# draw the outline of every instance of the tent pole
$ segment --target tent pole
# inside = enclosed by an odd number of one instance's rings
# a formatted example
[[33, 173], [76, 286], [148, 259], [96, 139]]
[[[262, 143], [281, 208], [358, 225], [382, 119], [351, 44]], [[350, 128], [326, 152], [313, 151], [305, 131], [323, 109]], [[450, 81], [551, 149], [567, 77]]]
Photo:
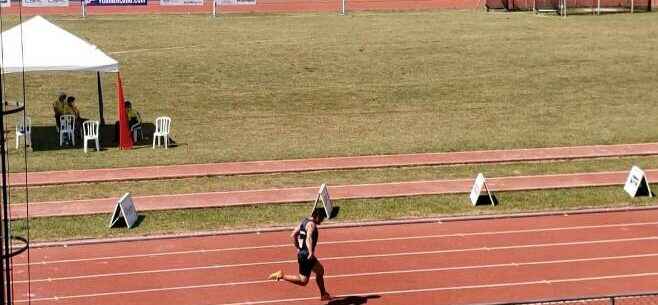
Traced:
[[99, 117], [100, 123], [101, 125], [105, 125], [105, 123], [103, 111], [103, 103], [102, 84], [100, 74], [100, 72], [97, 72], [97, 84], [98, 92], [99, 112]]

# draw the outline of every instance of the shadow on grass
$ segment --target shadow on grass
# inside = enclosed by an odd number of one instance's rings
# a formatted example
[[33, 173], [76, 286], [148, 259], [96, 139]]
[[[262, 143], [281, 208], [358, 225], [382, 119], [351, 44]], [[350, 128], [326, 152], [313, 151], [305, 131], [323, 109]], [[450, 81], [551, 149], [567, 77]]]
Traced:
[[[497, 206], [499, 202], [498, 203], [498, 199], [494, 193], [491, 194], [491, 200], [490, 199], [488, 195], [486, 194], [479, 196], [477, 200], [475, 205], [492, 205]], [[493, 200], [493, 202], [491, 201], [492, 200]]]
[[[635, 193], [635, 197], [653, 197], [656, 195], [650, 190], [650, 186], [648, 181], [646, 177], [642, 177], [639, 181], [637, 185], [637, 189]], [[624, 188], [626, 191], [626, 186], [630, 186], [628, 181]]]
[[[125, 218], [122, 217], [116, 221], [110, 228], [126, 228], [127, 226], [126, 221], [125, 223]], [[138, 215], [138, 216], [134, 224], [131, 229], [133, 229], [139, 227], [146, 217], [145, 215]]]
[[[78, 149], [83, 147], [83, 142], [80, 136], [76, 138], [76, 144], [74, 147], [70, 145], [59, 146], [59, 136], [56, 130], [55, 126], [32, 126], [32, 151], [47, 151], [69, 149]], [[101, 151], [105, 148], [116, 148], [118, 144], [115, 134], [115, 124], [108, 124], [99, 127], [99, 135]], [[142, 126], [142, 138], [134, 145], [142, 145], [146, 146], [151, 144], [153, 133], [156, 127], [151, 123], [144, 123]], [[89, 148], [95, 145], [91, 140], [88, 144]], [[170, 147], [176, 147], [175, 143], [174, 145], [170, 145]]]
[[333, 208], [330, 216], [329, 219], [333, 219], [337, 217], [339, 213], [340, 209], [340, 206], [334, 206]]
[[327, 305], [358, 305], [367, 304], [368, 300], [371, 299], [377, 299], [381, 297], [382, 296], [376, 295], [370, 295], [366, 296], [350, 296], [339, 298], [334, 299], [327, 303]]

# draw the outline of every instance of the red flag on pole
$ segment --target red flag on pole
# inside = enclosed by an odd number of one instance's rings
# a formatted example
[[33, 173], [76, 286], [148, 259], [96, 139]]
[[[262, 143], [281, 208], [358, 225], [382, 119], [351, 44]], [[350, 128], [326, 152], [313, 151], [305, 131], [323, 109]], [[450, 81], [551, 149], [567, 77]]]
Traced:
[[119, 149], [131, 149], [133, 145], [132, 138], [129, 130], [127, 113], [125, 107], [125, 100], [123, 92], [121, 77], [119, 72], [117, 72], [117, 97], [118, 105], [117, 107], [118, 111], [119, 133]]

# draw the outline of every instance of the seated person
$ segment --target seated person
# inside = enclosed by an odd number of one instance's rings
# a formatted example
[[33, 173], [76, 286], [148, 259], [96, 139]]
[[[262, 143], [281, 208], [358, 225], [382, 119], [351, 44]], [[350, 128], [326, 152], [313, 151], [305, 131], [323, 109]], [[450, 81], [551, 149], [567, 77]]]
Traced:
[[75, 119], [75, 123], [74, 128], [76, 137], [82, 139], [82, 125], [87, 119], [81, 117], [80, 112], [75, 102], [75, 96], [69, 96], [66, 100], [66, 104], [64, 105], [62, 114], [74, 115]]
[[[128, 126], [130, 130], [131, 138], [135, 131], [141, 132], [141, 126], [142, 122], [140, 113], [135, 110], [132, 106], [132, 103], [128, 100], [124, 103], [128, 122]], [[115, 139], [118, 144], [119, 141], [119, 122], [117, 121], [115, 125]]]
[[128, 119], [128, 124], [132, 134], [137, 128], [141, 128], [141, 117], [139, 113], [140, 112], [138, 112], [132, 108], [132, 105], [130, 101], [126, 101], [125, 104], [126, 111]]
[[64, 93], [60, 93], [57, 99], [53, 103], [53, 109], [54, 113], [56, 130], [59, 130], [60, 122], [60, 116], [63, 114], [64, 108], [66, 104], [65, 99], [66, 101], [67, 95]]
[[66, 103], [64, 103], [61, 109], [61, 111], [62, 116], [63, 114], [74, 115], [77, 121], [80, 117], [80, 113], [75, 102], [75, 97], [73, 96], [68, 96], [66, 99]]

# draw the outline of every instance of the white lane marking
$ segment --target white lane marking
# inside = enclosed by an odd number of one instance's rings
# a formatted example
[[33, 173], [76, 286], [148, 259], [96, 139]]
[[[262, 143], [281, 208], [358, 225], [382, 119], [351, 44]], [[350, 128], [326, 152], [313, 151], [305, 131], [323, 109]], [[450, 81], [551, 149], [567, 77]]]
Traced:
[[[439, 238], [462, 237], [475, 236], [513, 234], [560, 231], [571, 230], [594, 229], [638, 226], [657, 225], [658, 222], [643, 222], [639, 223], [633, 223], [585, 226], [563, 227], [536, 229], [517, 230], [482, 232], [445, 234], [416, 236], [383, 238], [369, 239], [320, 242], [321, 245], [340, 244], [374, 242], [404, 240]], [[105, 260], [135, 258], [174, 255], [195, 254], [199, 253], [222, 252], [263, 249], [274, 248], [291, 247], [290, 243], [284, 244], [241, 247], [193, 250], [185, 251], [159, 252], [147, 254], [138, 254], [75, 259], [67, 260], [39, 261], [30, 262], [30, 265], [39, 265], [65, 263], [72, 263]], [[24, 266], [28, 263], [15, 263], [14, 266]]]
[[[576, 262], [590, 262], [610, 260], [617, 260], [654, 257], [658, 256], [658, 253], [651, 253], [649, 254], [641, 254], [618, 256], [592, 257], [588, 258], [566, 259], [542, 261], [518, 262], [503, 263], [495, 264], [452, 267], [429, 268], [423, 269], [410, 269], [362, 273], [331, 275], [326, 275], [325, 278], [333, 278], [354, 277], [375, 275], [398, 274], [424, 272], [433, 272], [477, 269], [507, 267], [514, 267], [538, 265], [549, 264], [578, 263]], [[32, 283], [37, 282], [48, 282], [60, 280], [83, 279], [95, 277], [101, 277], [121, 275], [131, 275], [153, 273], [146, 270], [146, 272], [137, 272], [121, 274], [110, 274], [99, 276], [86, 276], [66, 278], [40, 279], [42, 280], [31, 281]], [[249, 284], [271, 282], [268, 280], [256, 281], [233, 282], [217, 284], [219, 286], [244, 285]], [[210, 267], [192, 268], [193, 269], [212, 269], [226, 267], [224, 266], [208, 266]], [[185, 268], [180, 269], [173, 269], [165, 271], [189, 271]], [[282, 261], [276, 263], [292, 263], [297, 261]], [[17, 281], [14, 283], [27, 283], [27, 281]], [[311, 280], [316, 277], [312, 276]]]
[[[133, 294], [155, 292], [184, 290], [208, 288], [212, 288], [235, 285], [241, 283], [217, 283], [211, 284], [185, 286], [162, 288], [143, 289], [135, 290], [88, 294], [81, 295], [59, 296], [40, 298], [18, 300], [14, 301], [18, 303], [74, 299]], [[619, 278], [639, 276], [649, 276], [658, 275], [658, 271], [651, 273], [627, 274], [593, 277], [544, 280], [512, 283], [489, 284], [465, 286], [443, 287], [425, 289], [407, 290], [402, 290], [401, 293], [406, 291], [411, 292], [450, 290], [477, 288], [486, 288], [530, 284], [544, 284], [551, 283], [570, 282], [588, 280], [595, 280]], [[365, 274], [354, 274], [327, 276], [325, 278], [331, 278], [355, 276], [374, 275], [386, 274], [391, 272], [374, 272]], [[275, 300], [240, 303], [220, 304], [223, 305], [252, 304], [275, 303], [289, 301], [290, 300]], [[240, 282], [244, 284], [253, 284], [271, 282], [267, 280], [258, 280], [260, 281]], [[429, 269], [421, 269], [417, 271], [403, 270], [407, 273], [414, 272], [429, 272]], [[381, 293], [373, 293], [376, 294], [383, 294]]]
[[[402, 252], [382, 254], [372, 254], [348, 256], [328, 257], [322, 257], [321, 261], [334, 260], [341, 260], [365, 258], [393, 257], [398, 256], [406, 256], [436, 254], [457, 253], [464, 252], [487, 251], [516, 249], [546, 247], [562, 246], [583, 245], [607, 243], [630, 242], [636, 241], [657, 240], [658, 236], [621, 239], [613, 239], [577, 242], [548, 243], [540, 244], [518, 245], [493, 247], [482, 247], [457, 249], [411, 252]], [[33, 283], [47, 281], [69, 280], [95, 278], [100, 277], [125, 276], [143, 274], [148, 274], [168, 272], [179, 272], [199, 270], [244, 267], [291, 263], [295, 263], [297, 260], [280, 260], [278, 261], [271, 261], [235, 264], [215, 265], [194, 267], [178, 268], [149, 270], [130, 272], [85, 275], [81, 276], [76, 276], [56, 278], [34, 279], [29, 282]], [[27, 280], [14, 281], [15, 284], [27, 283]]]
[[298, 260], [282, 260], [280, 261], [274, 261], [250, 263], [234, 264], [218, 265], [204, 266], [198, 267], [178, 268], [154, 270], [150, 270], [131, 272], [100, 274], [67, 277], [38, 279], [29, 281], [25, 280], [18, 281], [14, 281], [14, 284], [19, 284], [43, 282], [47, 282], [65, 280], [87, 279], [92, 278], [135, 275], [144, 274], [150, 274], [164, 272], [179, 272], [199, 270], [244, 267], [263, 265], [267, 265], [291, 263], [296, 263]]
[[[471, 289], [493, 288], [550, 284], [557, 283], [580, 282], [602, 280], [618, 279], [640, 277], [658, 276], [658, 273], [638, 273], [636, 274], [624, 274], [596, 277], [572, 278], [560, 279], [547, 281], [545, 280], [522, 282], [503, 283], [495, 284], [471, 285], [465, 286], [443, 287], [417, 289], [371, 292], [359, 292], [334, 296], [335, 298], [339, 298], [353, 296], [361, 296], [382, 295], [403, 294], [427, 292], [432, 292], [456, 290]], [[318, 300], [318, 297], [308, 297], [306, 298], [297, 298], [273, 300], [251, 301], [235, 303], [214, 304], [217, 305], [252, 305], [291, 302], [314, 300]]]

